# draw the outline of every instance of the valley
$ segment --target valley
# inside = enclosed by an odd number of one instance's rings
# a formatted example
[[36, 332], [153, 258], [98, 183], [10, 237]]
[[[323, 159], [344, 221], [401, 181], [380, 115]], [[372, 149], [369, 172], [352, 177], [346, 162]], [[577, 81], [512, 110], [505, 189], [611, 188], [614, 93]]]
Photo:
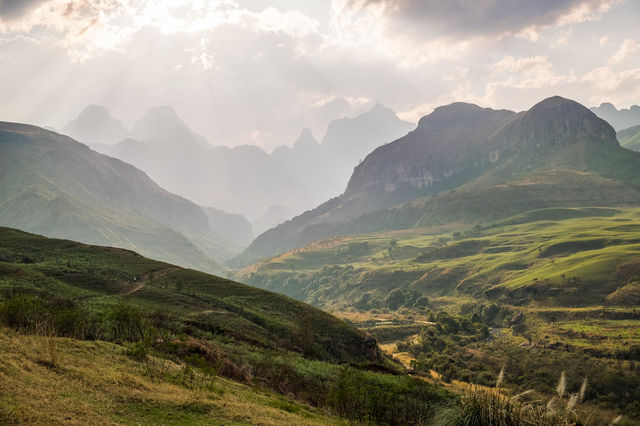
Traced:
[[[435, 371], [447, 384], [464, 382], [491, 386], [504, 362], [507, 380], [520, 392], [532, 389], [543, 394], [551, 394], [561, 372], [565, 371], [577, 380], [587, 376], [592, 387], [590, 401], [606, 411], [624, 407], [630, 410], [639, 395], [632, 394], [621, 398], [622, 389], [637, 389], [640, 383], [634, 366], [640, 350], [640, 315], [636, 269], [640, 248], [637, 233], [640, 210], [633, 208], [556, 208], [531, 211], [482, 226], [469, 227], [462, 223], [330, 238], [241, 270], [237, 278], [247, 283], [286, 294], [328, 310], [370, 333], [398, 359], [418, 373], [430, 376]], [[532, 370], [524, 372], [518, 360], [524, 359]], [[486, 333], [464, 331], [471, 325]], [[452, 317], [461, 324], [448, 329]]]

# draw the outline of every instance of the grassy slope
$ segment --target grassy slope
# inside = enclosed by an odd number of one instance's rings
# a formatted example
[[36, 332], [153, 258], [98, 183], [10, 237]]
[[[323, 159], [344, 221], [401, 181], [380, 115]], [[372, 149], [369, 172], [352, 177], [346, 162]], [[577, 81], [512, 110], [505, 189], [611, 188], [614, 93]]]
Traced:
[[140, 364], [123, 355], [124, 347], [105, 342], [89, 342], [63, 338], [53, 338], [58, 367], [53, 368], [47, 364], [49, 360], [49, 343], [46, 337], [20, 335], [7, 329], [0, 329], [0, 402], [0, 424], [55, 424], [263, 424], [267, 425], [290, 424], [310, 425], [315, 424], [338, 424], [338, 419], [326, 413], [290, 399], [249, 386], [236, 383], [223, 378], [217, 378], [211, 389], [191, 389], [171, 381], [154, 379], [145, 374]]
[[[321, 409], [310, 409], [305, 403], [321, 407], [352, 421], [397, 424], [426, 422], [454, 402], [451, 393], [408, 375], [400, 366], [380, 356], [376, 342], [367, 334], [322, 311], [286, 297], [213, 276], [147, 259], [129, 251], [46, 238], [0, 227], [0, 322], [24, 333], [34, 333], [45, 337], [27, 336], [0, 328], [0, 345], [6, 349], [0, 355], [0, 422], [50, 423], [55, 422], [194, 424], [225, 423], [293, 424], [332, 423], [336, 420]], [[144, 328], [142, 335], [134, 334], [140, 320]], [[92, 341], [52, 337], [50, 333]], [[141, 310], [142, 316], [125, 316]], [[272, 390], [288, 398], [273, 396]], [[107, 343], [94, 339], [104, 339], [118, 344]], [[220, 377], [233, 378], [233, 383]]]
[[[617, 266], [640, 257], [640, 210], [631, 208], [555, 208], [534, 211], [509, 218], [473, 232], [454, 234], [455, 227], [438, 227], [344, 237], [335, 237], [285, 254], [243, 270], [236, 276], [253, 284], [284, 292], [329, 307], [334, 299], [352, 305], [367, 290], [382, 299], [390, 289], [398, 287], [415, 290], [430, 296], [484, 297], [486, 291], [496, 289], [499, 296], [509, 289], [532, 286], [548, 281], [560, 289], [559, 296], [571, 296], [571, 300], [558, 299], [558, 291], [548, 303], [581, 305], [604, 304], [606, 296], [625, 284], [615, 274]], [[286, 283], [289, 277], [308, 284], [304, 291], [292, 286], [277, 288], [277, 283]], [[580, 298], [572, 296], [577, 285], [581, 290]], [[338, 279], [325, 283], [321, 282], [323, 276]], [[389, 252], [391, 240], [397, 240], [397, 245]], [[569, 283], [569, 279], [579, 279], [581, 284]], [[367, 248], [357, 248], [365, 243]]]
[[634, 126], [630, 128], [622, 130], [617, 133], [617, 137], [620, 143], [623, 147], [636, 152], [640, 151], [640, 125], [638, 126]]
[[80, 301], [89, 309], [99, 311], [109, 306], [124, 302], [164, 311], [192, 327], [199, 333], [212, 333], [227, 341], [239, 341], [265, 348], [280, 348], [296, 350], [302, 345], [298, 337], [312, 329], [314, 345], [310, 350], [316, 358], [346, 361], [367, 360], [367, 351], [375, 352], [375, 343], [369, 349], [365, 344], [368, 338], [342, 321], [319, 310], [288, 298], [214, 276], [148, 259], [128, 250], [91, 246], [64, 240], [49, 239], [7, 228], [0, 228], [0, 290], [6, 294], [13, 292], [42, 295], [47, 297], [60, 296]]

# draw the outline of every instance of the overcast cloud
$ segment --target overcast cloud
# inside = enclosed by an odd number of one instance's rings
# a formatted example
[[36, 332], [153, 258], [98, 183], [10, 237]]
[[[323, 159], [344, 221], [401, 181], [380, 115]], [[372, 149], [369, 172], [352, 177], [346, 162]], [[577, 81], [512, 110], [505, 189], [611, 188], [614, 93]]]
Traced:
[[88, 104], [102, 104], [129, 126], [150, 106], [172, 104], [189, 125], [217, 145], [259, 144], [268, 149], [293, 142], [303, 127], [310, 126], [319, 139], [330, 119], [363, 111], [379, 101], [399, 112], [403, 118], [415, 121], [438, 105], [455, 101], [468, 101], [491, 107], [522, 110], [548, 95], [561, 94], [591, 106], [608, 100], [621, 108], [640, 103], [640, 2], [632, 0], [487, 0], [483, 1], [367, 0], [182, 1], [70, 0], [0, 1], [0, 120], [27, 122], [61, 128]]

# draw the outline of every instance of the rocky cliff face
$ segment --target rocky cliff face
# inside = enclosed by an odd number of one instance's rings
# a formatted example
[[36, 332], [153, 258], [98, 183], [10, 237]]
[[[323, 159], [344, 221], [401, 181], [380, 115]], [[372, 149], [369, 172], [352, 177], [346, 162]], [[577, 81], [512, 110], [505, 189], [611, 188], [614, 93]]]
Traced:
[[527, 112], [518, 114], [503, 110], [498, 111], [469, 104], [457, 103], [438, 108], [431, 114], [422, 118], [417, 129], [399, 140], [375, 150], [356, 169], [351, 179], [345, 196], [367, 193], [389, 193], [405, 188], [421, 190], [448, 180], [464, 181], [490, 168], [500, 161], [518, 154], [530, 156], [546, 154], [578, 142], [618, 144], [614, 130], [610, 125], [583, 106], [573, 101], [556, 96], [538, 103]]
[[599, 118], [587, 108], [574, 101], [557, 96], [547, 99], [537, 104], [492, 139], [491, 143], [497, 145], [497, 149], [508, 149], [514, 152], [542, 153], [564, 147], [577, 142], [605, 143], [617, 145], [615, 130], [605, 121]]
[[517, 114], [510, 111], [502, 110], [498, 111], [464, 103], [456, 103], [437, 108], [433, 113], [421, 119], [417, 129], [400, 139], [375, 150], [356, 168], [345, 193], [347, 197], [360, 193], [392, 192], [404, 187], [423, 189], [461, 172], [466, 169], [483, 167], [485, 163], [497, 159], [496, 154], [487, 151], [488, 139]]

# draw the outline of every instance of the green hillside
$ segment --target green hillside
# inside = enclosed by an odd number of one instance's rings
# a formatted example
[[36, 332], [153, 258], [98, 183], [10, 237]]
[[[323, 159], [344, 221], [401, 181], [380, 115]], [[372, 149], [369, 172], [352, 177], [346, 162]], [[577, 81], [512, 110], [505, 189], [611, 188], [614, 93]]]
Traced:
[[640, 124], [621, 131], [617, 132], [617, 137], [620, 143], [623, 147], [636, 152], [640, 151]]
[[[619, 269], [640, 258], [640, 210], [635, 208], [551, 208], [531, 211], [483, 226], [469, 227], [461, 224], [331, 238], [279, 256], [240, 271], [235, 277], [251, 284], [283, 293], [326, 308], [342, 309], [352, 306], [374, 308], [390, 307], [384, 300], [391, 290], [398, 288], [416, 297], [422, 295], [430, 297], [451, 296], [462, 299], [477, 298], [488, 300], [523, 297], [519, 302], [534, 302], [557, 306], [588, 306], [605, 304], [633, 306], [640, 302], [634, 299], [618, 301], [614, 296], [633, 277], [619, 278]], [[535, 297], [514, 290], [528, 287], [536, 289]], [[400, 305], [410, 307], [415, 300], [408, 300]], [[362, 297], [368, 293], [366, 304]]]
[[125, 302], [161, 312], [192, 329], [190, 334], [196, 336], [214, 333], [230, 341], [237, 341], [272, 349], [306, 350], [309, 357], [337, 361], [376, 361], [378, 357], [375, 341], [326, 313], [286, 297], [193, 270], [181, 268], [145, 258], [131, 251], [85, 245], [64, 240], [49, 239], [7, 228], [0, 228], [0, 256], [3, 279], [0, 283], [3, 292], [32, 295], [45, 298], [58, 297], [82, 301], [82, 309], [99, 312]]
[[[126, 356], [124, 347], [112, 343], [23, 335], [7, 329], [0, 329], [0, 343], [4, 349], [0, 354], [2, 391], [0, 401], [0, 424], [69, 424], [102, 425], [129, 424], [202, 425], [218, 424], [239, 425], [259, 424], [270, 425], [294, 424], [299, 425], [313, 425], [340, 424], [340, 418], [330, 413], [280, 395], [235, 382], [218, 376], [204, 388], [188, 385], [176, 380], [162, 380], [149, 374], [140, 363]], [[174, 375], [182, 369], [180, 365], [172, 362], [167, 366]], [[50, 348], [54, 348], [56, 367], [50, 366]]]
[[230, 256], [225, 240], [211, 231], [206, 213], [198, 206], [161, 188], [139, 170], [123, 162], [97, 153], [65, 136], [33, 126], [0, 122], [0, 225], [9, 226], [53, 237], [66, 238], [93, 244], [111, 245], [135, 250], [155, 258], [206, 271], [222, 273], [226, 269], [216, 261]]
[[[9, 228], [0, 228], [0, 341], [6, 349], [0, 356], [0, 423], [43, 423], [73, 421], [85, 417], [90, 424], [119, 423], [233, 424], [332, 423], [340, 417], [349, 421], [388, 424], [427, 423], [455, 400], [448, 391], [405, 374], [405, 369], [383, 356], [372, 336], [325, 312], [289, 298], [211, 275], [144, 258], [128, 250], [91, 246], [66, 240], [49, 239]], [[43, 400], [53, 407], [42, 411]]]

